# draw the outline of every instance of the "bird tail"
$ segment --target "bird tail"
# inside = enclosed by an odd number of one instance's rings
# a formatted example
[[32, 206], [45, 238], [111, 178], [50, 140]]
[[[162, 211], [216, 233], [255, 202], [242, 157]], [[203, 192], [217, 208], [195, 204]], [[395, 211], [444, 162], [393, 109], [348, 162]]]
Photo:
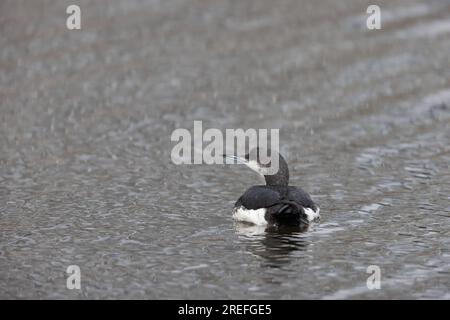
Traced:
[[277, 203], [276, 207], [272, 208], [272, 215], [274, 220], [284, 223], [291, 224], [309, 224], [309, 222], [305, 215], [304, 208], [295, 202], [287, 200], [282, 200], [281, 202]]

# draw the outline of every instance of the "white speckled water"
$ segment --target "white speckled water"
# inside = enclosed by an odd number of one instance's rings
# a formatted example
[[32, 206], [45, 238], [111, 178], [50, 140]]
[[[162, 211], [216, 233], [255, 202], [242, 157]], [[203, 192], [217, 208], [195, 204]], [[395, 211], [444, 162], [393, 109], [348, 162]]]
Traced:
[[[81, 1], [82, 31], [68, 31], [65, 27], [65, 9], [72, 1], [1, 1], [0, 9], [0, 298], [102, 299], [111, 298], [164, 299], [168, 298], [357, 299], [450, 298], [450, 53], [450, 1], [391, 0], [378, 2], [386, 16], [382, 30], [366, 30], [364, 21], [369, 0], [325, 1], [215, 1], [181, 0], [159, 1]], [[194, 120], [201, 120], [207, 128], [280, 128], [281, 151], [290, 165], [291, 183], [307, 190], [321, 208], [321, 222], [304, 233], [261, 228], [236, 224], [230, 215], [235, 201], [249, 186], [260, 183], [256, 175], [244, 167], [211, 165], [176, 166], [170, 162], [171, 134], [175, 128], [192, 128]], [[81, 268], [81, 290], [66, 289], [66, 267], [76, 264]], [[381, 290], [369, 290], [366, 285], [368, 265], [381, 267]]]

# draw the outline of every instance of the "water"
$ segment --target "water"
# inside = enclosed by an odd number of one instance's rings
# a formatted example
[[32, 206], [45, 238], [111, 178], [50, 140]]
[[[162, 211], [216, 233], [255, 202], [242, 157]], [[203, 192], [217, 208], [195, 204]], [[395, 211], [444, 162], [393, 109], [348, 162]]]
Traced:
[[[450, 1], [381, 1], [383, 30], [365, 30], [365, 10], [371, 1], [277, 1], [213, 2], [184, 1], [133, 1], [109, 3], [82, 0], [82, 31], [65, 30], [65, 1], [3, 1], [0, 5], [0, 298], [152, 298], [223, 298], [300, 299], [450, 298], [450, 120]], [[236, 224], [231, 219], [232, 205], [247, 187], [261, 182], [252, 172], [239, 166], [202, 165], [176, 166], [170, 162], [170, 134], [177, 128], [192, 129], [194, 120], [202, 120], [205, 128], [280, 128], [281, 150], [290, 165], [292, 184], [304, 187], [321, 207], [322, 221], [305, 232], [264, 230]], [[66, 289], [66, 267], [76, 264], [81, 268], [81, 290]], [[381, 290], [369, 290], [366, 284], [370, 264], [381, 268]]]

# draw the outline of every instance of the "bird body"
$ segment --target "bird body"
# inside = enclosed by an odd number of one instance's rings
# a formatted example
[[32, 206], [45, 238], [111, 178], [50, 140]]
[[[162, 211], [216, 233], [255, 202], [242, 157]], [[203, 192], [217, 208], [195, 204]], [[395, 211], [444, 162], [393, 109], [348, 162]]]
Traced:
[[286, 224], [291, 225], [308, 224], [313, 221], [317, 221], [320, 216], [319, 214], [320, 210], [305, 191], [300, 188], [292, 186], [273, 186], [261, 185], [251, 187], [241, 196], [235, 204], [233, 212], [233, 218], [239, 221], [251, 223], [258, 225], [271, 224]]

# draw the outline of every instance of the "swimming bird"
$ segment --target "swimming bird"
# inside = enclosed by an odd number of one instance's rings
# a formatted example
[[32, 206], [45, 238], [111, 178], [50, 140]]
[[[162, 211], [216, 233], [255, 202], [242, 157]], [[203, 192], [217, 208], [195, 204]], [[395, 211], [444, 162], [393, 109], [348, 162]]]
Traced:
[[[299, 187], [289, 186], [289, 171], [288, 166], [284, 158], [279, 153], [271, 154], [271, 156], [278, 156], [278, 171], [273, 174], [267, 174], [267, 170], [263, 170], [271, 164], [263, 164], [260, 157], [261, 151], [258, 147], [242, 157], [224, 155], [225, 158], [230, 158], [238, 163], [245, 164], [251, 169], [264, 177], [266, 185], [258, 185], [250, 187], [236, 202], [233, 211], [233, 219], [243, 222], [250, 223], [255, 225], [298, 226], [303, 227], [308, 226], [311, 222], [320, 220], [320, 208], [314, 203], [309, 194]], [[249, 157], [254, 152], [258, 153], [256, 157]]]

